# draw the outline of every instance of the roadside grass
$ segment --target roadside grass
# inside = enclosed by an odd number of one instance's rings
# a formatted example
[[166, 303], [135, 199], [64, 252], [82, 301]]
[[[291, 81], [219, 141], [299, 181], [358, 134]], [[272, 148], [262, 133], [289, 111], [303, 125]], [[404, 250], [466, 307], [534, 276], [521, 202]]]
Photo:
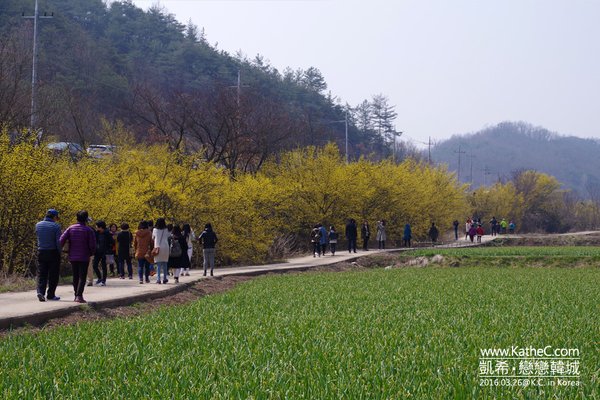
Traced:
[[[404, 398], [442, 399], [495, 398], [540, 399], [592, 399], [600, 397], [599, 304], [600, 268], [492, 268], [477, 266], [470, 268], [450, 268], [435, 266], [427, 268], [376, 269], [367, 271], [270, 276], [249, 281], [224, 294], [206, 297], [187, 305], [165, 308], [149, 315], [62, 327], [39, 333], [9, 335], [0, 342], [0, 392], [5, 399], [40, 398], [82, 399], [87, 398], [202, 398], [210, 399], [283, 398], [327, 399], [332, 398], [373, 399]], [[480, 387], [478, 376], [480, 349], [511, 347], [576, 347], [581, 353], [581, 387]]]

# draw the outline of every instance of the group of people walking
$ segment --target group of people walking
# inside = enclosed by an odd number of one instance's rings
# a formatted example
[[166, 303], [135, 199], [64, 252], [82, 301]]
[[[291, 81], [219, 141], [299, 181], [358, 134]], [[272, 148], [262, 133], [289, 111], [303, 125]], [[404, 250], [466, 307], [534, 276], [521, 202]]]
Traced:
[[[328, 244], [332, 256], [336, 253], [339, 235], [334, 226], [330, 226], [328, 231], [321, 223], [317, 223], [311, 231], [310, 236], [314, 257], [325, 256]], [[345, 229], [345, 235], [348, 245], [348, 253], [357, 252], [358, 228], [355, 219], [349, 219]], [[384, 249], [387, 236], [386, 233], [386, 224], [385, 220], [377, 221], [376, 228], [376, 238], [379, 249]], [[368, 221], [364, 221], [361, 227], [361, 233], [362, 245], [363, 250], [369, 251], [369, 241], [371, 237], [371, 230]]]
[[[465, 225], [465, 239], [470, 239], [471, 243], [476, 239], [477, 243], [481, 243], [481, 239], [485, 232], [481, 218], [467, 218]], [[509, 223], [503, 217], [499, 222], [495, 216], [489, 221], [490, 229], [490, 234], [496, 237], [499, 233], [504, 234], [508, 233], [513, 235], [517, 226], [511, 219]], [[455, 240], [458, 240], [458, 229], [460, 224], [458, 220], [453, 221]]]
[[[325, 256], [328, 244], [332, 256], [336, 254], [339, 235], [334, 226], [330, 226], [328, 231], [322, 223], [318, 223], [312, 227], [310, 234], [310, 239], [314, 258], [315, 257]], [[355, 219], [349, 219], [345, 227], [345, 236], [347, 243], [349, 253], [357, 253], [357, 242], [359, 238], [359, 228]], [[386, 220], [380, 220], [376, 222], [375, 235], [375, 239], [377, 242], [377, 248], [381, 250], [385, 248], [387, 239], [386, 224]], [[372, 231], [368, 221], [364, 221], [360, 227], [360, 238], [362, 241], [362, 250], [368, 251], [371, 239]], [[405, 224], [402, 238], [404, 247], [411, 247], [412, 232], [410, 224]], [[437, 229], [433, 223], [432, 227], [436, 230], [435, 237], [437, 240]], [[430, 230], [430, 236], [433, 231]]]
[[155, 226], [153, 221], [141, 221], [135, 234], [131, 233], [128, 223], [121, 224], [119, 231], [115, 223], [108, 227], [103, 220], [96, 221], [94, 229], [87, 224], [92, 222], [87, 211], [81, 210], [76, 215], [77, 222], [62, 232], [59, 223], [59, 211], [50, 208], [43, 220], [36, 224], [36, 232], [38, 248], [37, 295], [39, 301], [56, 301], [61, 299], [55, 293], [58, 283], [61, 258], [61, 251], [67, 252], [73, 271], [74, 302], [85, 303], [83, 296], [85, 285], [93, 286], [93, 273], [97, 276], [96, 285], [106, 286], [109, 265], [111, 276], [115, 276], [114, 267], [120, 279], [125, 279], [126, 272], [129, 279], [133, 279], [133, 257], [137, 262], [139, 284], [150, 283], [150, 277], [156, 275], [156, 284], [165, 284], [169, 282], [169, 268], [173, 271], [174, 280], [177, 284], [181, 275], [189, 276], [193, 251], [193, 243], [197, 240], [203, 245], [204, 277], [209, 269], [213, 277], [215, 261], [215, 249], [218, 238], [210, 223], [206, 224], [201, 234], [197, 237], [189, 225], [167, 224], [165, 218], [157, 218]]

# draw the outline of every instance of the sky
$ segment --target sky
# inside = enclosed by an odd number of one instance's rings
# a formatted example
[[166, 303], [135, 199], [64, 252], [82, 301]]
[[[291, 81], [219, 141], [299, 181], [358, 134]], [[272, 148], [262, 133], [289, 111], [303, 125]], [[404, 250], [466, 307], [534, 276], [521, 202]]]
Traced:
[[333, 95], [354, 106], [376, 94], [385, 94], [397, 110], [396, 129], [414, 143], [443, 140], [455, 134], [471, 133], [503, 121], [525, 121], [565, 135], [600, 138], [600, 0], [160, 0], [133, 0], [134, 4], [144, 9], [158, 3], [183, 23], [190, 21], [204, 29], [208, 42], [232, 54], [240, 50], [250, 58], [260, 54], [279, 70], [315, 67], [321, 71]]

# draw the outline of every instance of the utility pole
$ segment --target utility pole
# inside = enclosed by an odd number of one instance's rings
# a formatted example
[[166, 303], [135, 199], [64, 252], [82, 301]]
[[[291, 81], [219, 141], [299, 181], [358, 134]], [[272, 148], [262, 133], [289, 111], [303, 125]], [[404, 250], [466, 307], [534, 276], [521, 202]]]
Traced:
[[472, 149], [469, 156], [468, 156], [470, 159], [470, 180], [471, 186], [473, 183], [473, 159], [477, 157], [472, 154]]
[[460, 182], [461, 161], [461, 154], [466, 154], [466, 152], [461, 150], [461, 145], [459, 145], [459, 148], [457, 152], [456, 150], [453, 152], [458, 154], [458, 174], [457, 176], [459, 184]]
[[346, 109], [345, 116], [345, 121], [344, 119], [345, 125], [345, 159], [347, 165], [349, 161], [348, 154], [348, 109]]
[[[38, 0], [35, 0], [34, 16], [26, 16], [22, 13], [22, 17], [26, 19], [34, 19], [33, 28], [33, 45], [32, 68], [31, 93], [31, 109], [30, 130], [30, 134], [35, 133], [37, 122], [36, 92], [37, 80], [37, 70], [38, 48], [37, 42], [38, 28], [38, 19], [48, 19], [53, 18], [53, 12], [50, 16], [45, 13], [42, 17], [39, 14]], [[41, 142], [42, 134], [40, 131], [37, 135], [37, 143]]]
[[431, 147], [432, 145], [431, 138], [429, 135], [428, 142], [428, 164], [431, 165]]
[[491, 175], [491, 171], [487, 165], [486, 165], [483, 170], [483, 186], [487, 185], [486, 184], [486, 176]]

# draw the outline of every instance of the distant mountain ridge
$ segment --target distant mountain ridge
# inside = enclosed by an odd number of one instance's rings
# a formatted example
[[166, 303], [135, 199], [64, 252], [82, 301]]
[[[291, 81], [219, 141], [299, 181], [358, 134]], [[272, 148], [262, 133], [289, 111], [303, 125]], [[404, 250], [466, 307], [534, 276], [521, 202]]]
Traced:
[[472, 183], [475, 188], [484, 184], [489, 185], [499, 180], [508, 180], [514, 171], [522, 169], [530, 169], [549, 174], [557, 178], [565, 189], [570, 189], [585, 198], [589, 197], [589, 192], [600, 186], [600, 141], [593, 139], [586, 139], [570, 136], [562, 136], [546, 129], [523, 122], [502, 122], [495, 126], [487, 128], [475, 133], [464, 135], [456, 135], [432, 148], [432, 160], [437, 164], [447, 164], [450, 171], [458, 171], [459, 146], [461, 153], [460, 181], [464, 183]]

